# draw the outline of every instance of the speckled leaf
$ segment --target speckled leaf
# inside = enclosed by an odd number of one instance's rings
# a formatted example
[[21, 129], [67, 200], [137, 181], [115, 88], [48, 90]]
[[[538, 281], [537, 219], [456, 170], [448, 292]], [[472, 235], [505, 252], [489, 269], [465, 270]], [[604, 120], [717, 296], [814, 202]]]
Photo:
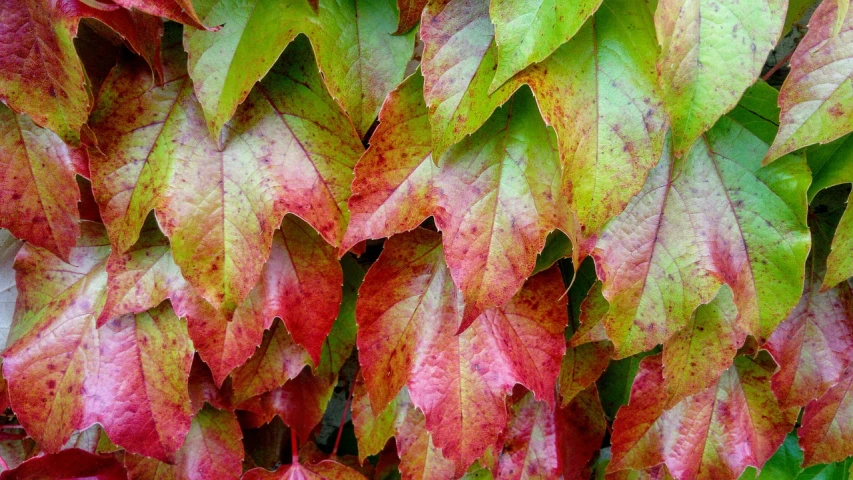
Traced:
[[804, 406], [810, 401], [821, 396], [833, 385], [838, 382], [844, 370], [853, 358], [853, 292], [848, 284], [844, 282], [824, 293], [819, 293], [820, 277], [813, 275], [813, 270], [809, 268], [810, 276], [807, 280], [805, 290], [799, 304], [771, 335], [765, 346], [780, 366], [780, 370], [772, 378], [772, 390], [783, 406]]
[[487, 0], [435, 0], [428, 4], [423, 14], [420, 34], [425, 44], [421, 67], [425, 78], [424, 93], [429, 112], [434, 159], [436, 163], [448, 148], [476, 130], [485, 123], [495, 109], [507, 100], [518, 86], [518, 82], [508, 82], [490, 95], [488, 91], [497, 67], [497, 47], [494, 42], [494, 27], [489, 16], [489, 6]]
[[[305, 0], [196, 0], [194, 4], [198, 16], [205, 25], [223, 25], [217, 32], [186, 28], [184, 32], [184, 43], [188, 56], [187, 69], [203, 113], [198, 120], [203, 123], [216, 143], [225, 141], [221, 136], [222, 128], [235, 113], [239, 105], [246, 100], [254, 85], [268, 73], [287, 46], [299, 33], [303, 33], [306, 27], [304, 19], [314, 14]], [[158, 113], [162, 115], [168, 114], [164, 110]]]
[[317, 53], [318, 63], [330, 92], [347, 112], [352, 120], [360, 137], [364, 137], [374, 121], [387, 94], [403, 80], [407, 64], [413, 55], [415, 31], [402, 35], [392, 35], [397, 29], [398, 15], [394, 0], [324, 0], [319, 3], [319, 11], [308, 32]]
[[207, 28], [199, 19], [191, 0], [115, 0], [115, 2], [127, 9], [133, 8], [160, 17], [164, 17], [177, 22], [192, 26], [199, 29], [216, 30], [215, 28]]
[[[404, 395], [403, 390], [381, 411], [373, 412], [363, 376], [358, 374], [354, 387], [352, 405], [352, 419], [354, 430], [358, 443], [358, 449], [359, 461], [363, 463], [368, 456], [376, 455], [381, 452], [390, 438], [394, 436], [403, 411], [400, 407], [400, 398]], [[408, 399], [408, 393], [404, 394]]]
[[4, 3], [4, 12], [0, 21], [0, 98], [14, 110], [28, 114], [36, 124], [48, 128], [72, 143], [79, 142], [81, 127], [87, 120], [92, 97], [85, 87], [85, 74], [82, 64], [77, 56], [72, 40], [76, 33], [77, 19], [62, 16], [42, 0], [10, 0]]
[[175, 260], [187, 280], [215, 307], [229, 315], [242, 303], [262, 274], [263, 262], [269, 255], [274, 230], [288, 210], [305, 219], [331, 243], [339, 245], [348, 219], [347, 202], [352, 167], [362, 148], [344, 115], [325, 90], [312, 62], [307, 40], [302, 39], [289, 48], [272, 72], [257, 87], [229, 125], [223, 150], [218, 150], [203, 130], [202, 117], [181, 64], [183, 57], [178, 44], [167, 49], [166, 84], [157, 88], [138, 63], [125, 64], [115, 69], [106, 81], [92, 120], [103, 155], [92, 155], [91, 164], [94, 190], [115, 249], [125, 251], [135, 242], [147, 214], [154, 208], [161, 226], [170, 239]]
[[767, 162], [785, 154], [814, 143], [827, 143], [853, 130], [853, 111], [850, 107], [853, 102], [853, 9], [849, 9], [843, 19], [838, 33], [834, 34], [839, 7], [839, 1], [823, 1], [811, 17], [808, 31], [798, 46], [791, 59], [791, 69], [782, 87], [779, 97], [779, 104], [782, 110], [779, 132], [766, 156]]
[[[645, 0], [606, 0], [592, 17], [574, 37], [546, 60], [522, 73], [519, 78], [533, 87], [546, 122], [556, 129], [569, 199], [581, 229], [577, 236], [589, 238], [596, 235], [609, 219], [622, 211], [630, 199], [639, 191], [648, 172], [660, 159], [668, 123], [657, 84], [655, 62], [658, 49], [650, 7]], [[556, 2], [567, 6], [561, 8], [576, 8], [576, 2]], [[597, 2], [586, 1], [587, 7]]]
[[801, 445], [805, 453], [804, 460], [804, 465], [809, 466], [820, 463], [826, 463], [840, 461], [853, 454], [852, 442], [853, 434], [851, 419], [853, 415], [853, 368], [848, 367], [843, 373], [837, 384], [833, 385], [823, 396], [807, 405], [802, 418], [802, 425], [798, 431]]
[[557, 270], [553, 268], [534, 277], [504, 308], [485, 311], [463, 334], [455, 335], [462, 318], [463, 304], [443, 260], [440, 236], [424, 229], [390, 238], [377, 262], [370, 269], [361, 288], [357, 308], [359, 354], [371, 404], [376, 411], [383, 410], [404, 384], [408, 386], [413, 402], [425, 412], [427, 429], [431, 432], [436, 446], [460, 468], [466, 468], [496, 440], [506, 423], [505, 397], [516, 383], [522, 383], [550, 404], [554, 403], [554, 386], [565, 345], [563, 330], [567, 322], [562, 280]]
[[279, 416], [285, 424], [297, 431], [300, 438], [304, 440], [309, 438], [310, 433], [321, 420], [337, 383], [337, 375], [330, 379], [314, 375], [309, 368], [305, 368], [297, 377], [287, 381], [284, 385], [264, 394], [241, 403], [237, 408], [254, 414], [248, 421], [252, 427], [258, 427], [271, 421], [275, 416]]
[[745, 90], [755, 82], [768, 55], [781, 35], [787, 6], [787, 0], [660, 0], [655, 13], [655, 22], [662, 51], [658, 64], [659, 77], [672, 123], [672, 134], [675, 154], [679, 157], [687, 153], [698, 137], [715, 123], [719, 117], [733, 108]]
[[16, 114], [0, 103], [0, 226], [8, 229], [16, 236], [34, 245], [48, 249], [56, 255], [66, 260], [79, 235], [79, 215], [77, 207], [80, 196], [75, 179], [78, 165], [87, 163], [84, 149], [68, 147], [53, 131], [37, 126], [26, 114]]
[[798, 409], [781, 409], [771, 393], [769, 378], [776, 368], [768, 354], [762, 352], [755, 359], [741, 355], [713, 386], [683, 400], [669, 410], [664, 410], [667, 396], [663, 384], [661, 355], [646, 357], [642, 362], [632, 390], [630, 404], [620, 410], [613, 427], [612, 444], [612, 460], [608, 467], [608, 473], [629, 468], [641, 470], [664, 463], [674, 477], [681, 480], [689, 478], [726, 480], [737, 478], [748, 465], [760, 466], [771, 457], [795, 423]]
[[698, 306], [686, 327], [677, 332], [663, 344], [663, 374], [667, 396], [666, 408], [671, 408], [685, 398], [704, 390], [715, 383], [723, 372], [731, 365], [739, 347], [743, 344], [746, 335], [736, 324], [738, 311], [734, 304], [732, 290], [725, 284], [719, 291], [711, 303]]
[[425, 426], [425, 419], [422, 411], [413, 405], [406, 389], [403, 389], [399, 398], [400, 406], [400, 411], [396, 436], [397, 449], [400, 460], [399, 469], [404, 480], [428, 480], [432, 478], [458, 478], [462, 476], [465, 469], [455, 466], [453, 462], [445, 457], [440, 449], [436, 448]]
[[109, 249], [105, 233], [99, 225], [82, 223], [83, 235], [70, 256], [71, 264], [66, 264], [44, 250], [28, 247], [19, 253], [16, 268], [21, 290], [8, 349], [4, 353], [3, 371], [9, 383], [10, 398], [21, 423], [47, 452], [56, 452], [76, 429], [83, 429], [96, 422], [102, 424], [113, 440], [130, 451], [167, 460], [180, 446], [189, 426], [190, 411], [187, 381], [192, 360], [192, 347], [184, 325], [165, 304], [142, 313], [119, 317], [96, 331], [95, 322], [106, 295], [106, 261]]
[[585, 466], [597, 452], [606, 432], [606, 422], [596, 391], [593, 387], [579, 395], [567, 406], [553, 410], [543, 402], [534, 400], [532, 394], [528, 393], [514, 402], [509, 408], [510, 419], [507, 426], [505, 444], [500, 455], [496, 477], [507, 480], [564, 478], [569, 479], [580, 479]]
[[810, 177], [804, 162], [792, 156], [768, 167], [760, 168], [760, 161], [768, 146], [743, 126], [726, 116], [711, 131], [701, 137], [683, 159], [675, 161], [667, 155], [651, 172], [643, 189], [622, 213], [606, 227], [594, 251], [598, 276], [604, 284], [603, 293], [611, 305], [603, 322], [620, 358], [653, 348], [687, 326], [695, 307], [712, 300], [723, 282], [731, 287], [738, 312], [737, 327], [763, 342], [796, 304], [801, 294], [805, 262], [810, 243], [806, 220], [806, 192]]
[[14, 469], [0, 473], [0, 480], [26, 479], [31, 480], [70, 478], [83, 478], [97, 480], [127, 480], [127, 472], [115, 457], [103, 456], [72, 448], [58, 453], [45, 455], [29, 459]]
[[[4, 349], [6, 345], [6, 340], [8, 336], [12, 322], [17, 295], [17, 289], [15, 281], [15, 273], [13, 269], [14, 260], [17, 253], [23, 245], [23, 242], [12, 236], [8, 230], [0, 229], [0, 350]], [[2, 383], [6, 383], [4, 379]]]
[[527, 66], [544, 60], [563, 44], [570, 40], [599, 6], [603, 0], [583, 0], [566, 2], [558, 0], [491, 0], [489, 9], [492, 22], [495, 26], [495, 40], [498, 52], [498, 63], [489, 91], [494, 91]]
[[260, 468], [256, 468], [248, 471], [243, 475], [242, 480], [360, 480], [366, 478], [359, 472], [340, 463], [333, 460], [324, 460], [314, 464], [297, 464], [283, 465], [273, 472]]
[[191, 427], [182, 448], [177, 452], [175, 466], [177, 480], [206, 480], [210, 479], [227, 480], [235, 480], [240, 478], [244, 453], [242, 441], [243, 435], [234, 413], [215, 409], [208, 406], [203, 409], [193, 418]]
[[435, 215], [437, 227], [444, 233], [444, 249], [453, 279], [465, 295], [466, 305], [464, 328], [485, 309], [503, 305], [515, 294], [532, 271], [549, 232], [567, 224], [565, 204], [561, 201], [560, 168], [556, 150], [556, 139], [540, 117], [533, 97], [527, 89], [518, 92], [507, 105], [498, 109], [481, 129], [449, 150], [437, 168], [431, 162], [429, 145], [422, 142], [405, 143], [421, 134], [427, 128], [424, 105], [420, 93], [420, 76], [416, 73], [389, 97], [381, 114], [382, 122], [374, 137], [374, 142], [358, 165], [351, 204], [354, 214], [343, 248], [367, 238], [377, 238], [413, 229], [429, 215]]
[[427, 6], [428, 0], [397, 0], [397, 5], [399, 12], [399, 17], [397, 30], [395, 34], [399, 35], [407, 32], [419, 23], [423, 9]]

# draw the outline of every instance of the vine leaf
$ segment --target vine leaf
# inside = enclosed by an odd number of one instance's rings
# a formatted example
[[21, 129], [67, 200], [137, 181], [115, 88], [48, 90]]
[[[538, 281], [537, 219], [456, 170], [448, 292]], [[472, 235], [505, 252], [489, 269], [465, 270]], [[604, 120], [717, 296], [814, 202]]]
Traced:
[[339, 245], [349, 217], [346, 205], [353, 166], [363, 148], [344, 115], [325, 90], [312, 58], [307, 42], [303, 38], [286, 51], [281, 60], [251, 94], [234, 119], [229, 123], [224, 148], [219, 151], [204, 132], [203, 119], [182, 66], [185, 57], [177, 44], [167, 49], [166, 83], [158, 88], [136, 61], [115, 68], [105, 83], [92, 119], [102, 153], [92, 154], [91, 165], [94, 192], [115, 249], [124, 253], [136, 240], [146, 217], [152, 208], [171, 243], [174, 258], [188, 282], [210, 303], [229, 318], [259, 280], [272, 246], [273, 234], [287, 211], [306, 219], [330, 244]]
[[851, 423], [850, 419], [853, 414], [853, 368], [848, 366], [835, 385], [831, 386], [824, 395], [807, 405], [803, 413], [802, 424], [798, 431], [800, 442], [805, 454], [803, 462], [804, 466], [841, 461], [853, 454], [849, 439], [851, 435]]
[[80, 430], [99, 422], [113, 441], [130, 451], [166, 460], [180, 447], [190, 425], [190, 405], [187, 384], [193, 351], [186, 327], [165, 304], [137, 314], [118, 317], [96, 330], [96, 320], [105, 299], [107, 274], [105, 267], [110, 248], [103, 227], [83, 221], [81, 239], [71, 252], [69, 265], [45, 250], [27, 246], [19, 252], [16, 267], [20, 292], [8, 347], [3, 354], [3, 370], [12, 404], [21, 423], [48, 453], [57, 452], [75, 429]]
[[761, 466], [771, 457], [793, 427], [798, 415], [798, 409], [783, 409], [777, 403], [770, 389], [770, 377], [776, 368], [768, 354], [762, 353], [755, 358], [739, 356], [714, 385], [681, 401], [669, 410], [665, 410], [667, 396], [663, 383], [661, 355], [650, 356], [643, 359], [632, 389], [630, 403], [619, 411], [613, 426], [612, 443], [612, 459], [607, 468], [608, 473], [630, 468], [642, 471], [663, 463], [676, 479], [697, 478], [736, 479], [748, 465]]
[[0, 473], [0, 479], [5, 480], [20, 478], [90, 478], [100, 480], [123, 480], [127, 478], [127, 474], [124, 468], [115, 457], [103, 456], [75, 448], [70, 448], [57, 453], [38, 456], [25, 461], [15, 468]]
[[715, 123], [719, 117], [735, 107], [744, 91], [755, 82], [770, 52], [775, 46], [782, 32], [787, 4], [786, 0], [762, 0], [747, 2], [735, 0], [662, 0], [658, 4], [655, 16], [655, 23], [662, 50], [658, 64], [659, 80], [664, 92], [665, 101], [672, 120], [672, 133], [675, 155], [679, 157], [687, 153], [698, 137]]
[[192, 26], [195, 28], [211, 31], [217, 31], [219, 27], [206, 27], [198, 17], [192, 1], [188, 0], [116, 0], [116, 3], [129, 10], [136, 9], [155, 16], [164, 17], [177, 22]]
[[576, 2], [562, 2], [555, 0], [491, 0], [489, 9], [492, 22], [495, 27], [495, 40], [498, 52], [497, 68], [489, 88], [489, 93], [493, 92], [516, 74], [529, 65], [543, 61], [559, 47], [571, 39], [601, 4], [602, 0], [583, 0]]
[[459, 468], [466, 468], [497, 440], [506, 423], [505, 397], [516, 383], [522, 383], [551, 406], [555, 403], [554, 388], [565, 346], [563, 332], [567, 319], [561, 275], [553, 268], [530, 279], [522, 290], [504, 307], [486, 311], [471, 324], [470, 328], [456, 336], [464, 306], [443, 259], [440, 236], [424, 229], [389, 238], [379, 259], [369, 270], [359, 294], [356, 310], [359, 354], [372, 409], [382, 411], [404, 385], [408, 385], [412, 401], [425, 412], [426, 426], [437, 448]]
[[397, 5], [399, 12], [399, 17], [397, 30], [394, 34], [398, 35], [403, 34], [415, 27], [420, 21], [422, 12], [428, 3], [428, 0], [397, 0]]
[[438, 228], [443, 232], [444, 250], [452, 276], [466, 300], [464, 328], [486, 309], [504, 305], [520, 288], [535, 266], [536, 256], [542, 249], [549, 232], [567, 224], [567, 213], [561, 200], [560, 169], [554, 134], [544, 124], [528, 89], [521, 90], [504, 106], [498, 109], [481, 129], [449, 150], [437, 167], [432, 164], [429, 144], [425, 142], [401, 143], [403, 139], [413, 139], [427, 123], [421, 89], [422, 79], [416, 72], [390, 95], [380, 115], [382, 122], [374, 135], [372, 144], [358, 164], [350, 203], [353, 216], [341, 251], [367, 238], [378, 238], [413, 229], [429, 215], [434, 215]]
[[492, 93], [488, 92], [497, 66], [497, 48], [494, 42], [495, 28], [490, 19], [488, 2], [481, 0], [439, 0], [428, 3], [422, 17], [421, 35], [424, 43], [424, 52], [421, 66], [424, 77], [424, 96], [429, 109], [432, 139], [433, 159], [437, 162], [448, 148], [476, 130], [485, 123], [495, 109], [506, 102], [519, 85], [517, 81], [509, 81]]
[[853, 130], [853, 112], [849, 107], [853, 101], [853, 48], [853, 9], [844, 12], [839, 8], [844, 2], [830, 1], [822, 1], [811, 17], [808, 31], [791, 57], [790, 72], [786, 78], [779, 95], [779, 104], [782, 110], [779, 132], [765, 158], [767, 162], [814, 143], [828, 143]]
[[[0, 323], [0, 349], [5, 348], [7, 339], [11, 326], [17, 295], [18, 295], [13, 267], [15, 258], [24, 243], [13, 236], [8, 230], [0, 229], [0, 319], [2, 319], [2, 323]], [[1, 379], [0, 383], [4, 387], [0, 390], [5, 391], [5, 379]], [[7, 400], [0, 401], [0, 406], [7, 402]]]
[[712, 300], [722, 283], [730, 286], [738, 313], [737, 327], [763, 343], [796, 304], [802, 292], [805, 263], [810, 244], [806, 218], [806, 191], [810, 180], [805, 161], [791, 157], [761, 169], [760, 162], [768, 146], [743, 125], [728, 117], [723, 117], [713, 129], [701, 137], [686, 156], [676, 161], [667, 154], [651, 172], [642, 190], [622, 213], [605, 228], [592, 254], [610, 307], [602, 321], [620, 359], [653, 348], [687, 326], [696, 307]]
[[334, 460], [324, 460], [313, 464], [303, 464], [299, 463], [295, 464], [283, 465], [273, 472], [262, 468], [255, 468], [248, 471], [243, 475], [242, 480], [361, 480], [365, 479], [364, 475], [353, 469]]
[[26, 114], [17, 114], [0, 104], [0, 226], [9, 229], [12, 234], [36, 246], [45, 248], [66, 261], [79, 235], [79, 214], [77, 205], [81, 197], [74, 177], [87, 162], [85, 149], [69, 147], [53, 131], [37, 126]]
[[[655, 65], [658, 49], [652, 12], [646, 1], [606, 0], [574, 37], [541, 63], [525, 70], [517, 78], [531, 86], [535, 93], [545, 121], [556, 129], [568, 198], [581, 230], [574, 235], [584, 238], [594, 237], [611, 217], [621, 212], [633, 196], [639, 192], [648, 172], [661, 158], [668, 122], [657, 80]], [[582, 3], [588, 9], [600, 2], [556, 2], [568, 8], [579, 8]], [[520, 2], [500, 0], [512, 4]]]

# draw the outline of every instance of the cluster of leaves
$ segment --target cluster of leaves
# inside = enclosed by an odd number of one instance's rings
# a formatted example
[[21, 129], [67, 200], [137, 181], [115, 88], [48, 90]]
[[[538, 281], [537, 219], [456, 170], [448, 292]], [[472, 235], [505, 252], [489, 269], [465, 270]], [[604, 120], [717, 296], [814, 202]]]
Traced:
[[853, 177], [853, 16], [849, 0], [824, 0], [816, 5], [780, 90], [759, 79], [769, 54], [814, 2], [791, 0], [3, 0], [0, 13], [0, 318], [8, 338], [2, 356], [0, 463], [4, 478], [197, 479], [528, 478], [848, 478], [853, 449], [853, 211], [845, 208]]

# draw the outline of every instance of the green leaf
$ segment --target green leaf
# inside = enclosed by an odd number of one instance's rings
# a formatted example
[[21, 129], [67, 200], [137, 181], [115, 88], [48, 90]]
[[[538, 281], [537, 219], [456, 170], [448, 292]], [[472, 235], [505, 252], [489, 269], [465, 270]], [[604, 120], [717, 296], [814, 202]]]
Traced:
[[508, 80], [529, 65], [543, 60], [553, 53], [558, 47], [571, 39], [586, 20], [599, 6], [603, 0], [579, 0], [573, 1], [551, 0], [491, 0], [490, 9], [491, 20], [495, 27], [495, 35], [498, 48], [498, 66], [488, 92], [492, 93]]

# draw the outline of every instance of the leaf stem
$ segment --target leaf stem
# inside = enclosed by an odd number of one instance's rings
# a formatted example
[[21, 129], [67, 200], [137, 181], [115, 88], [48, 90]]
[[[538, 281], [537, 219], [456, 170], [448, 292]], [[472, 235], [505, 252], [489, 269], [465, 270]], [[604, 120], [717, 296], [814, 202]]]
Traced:
[[334, 457], [337, 453], [342, 434], [343, 428], [345, 424], [347, 416], [347, 412], [350, 410], [353, 398], [354, 392], [354, 386], [357, 378], [360, 372], [360, 365], [353, 376], [353, 380], [350, 386], [348, 397], [342, 416], [333, 449], [331, 453]]
[[783, 66], [788, 63], [792, 56], [795, 50], [792, 50], [784, 57], [773, 66], [761, 79], [766, 82], [773, 74]]
[[291, 440], [292, 462], [293, 465], [299, 465], [298, 452], [298, 437], [295, 429], [291, 427], [290, 432], [291, 430]]

